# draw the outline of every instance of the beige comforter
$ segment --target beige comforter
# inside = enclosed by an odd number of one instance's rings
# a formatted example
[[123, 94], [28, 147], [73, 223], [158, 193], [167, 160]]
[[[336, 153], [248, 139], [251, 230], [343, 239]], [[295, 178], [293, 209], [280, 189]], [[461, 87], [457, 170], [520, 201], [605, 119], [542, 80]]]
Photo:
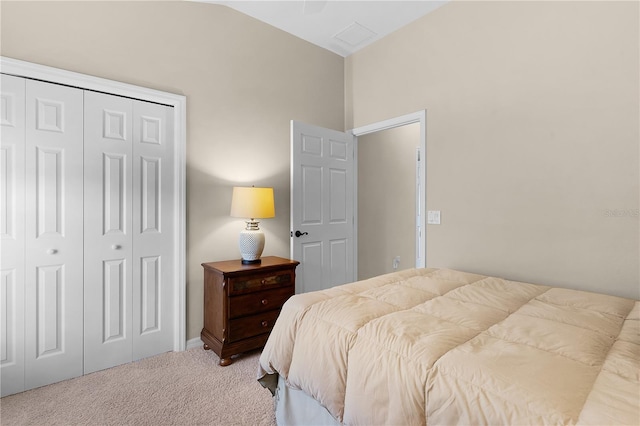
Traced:
[[640, 301], [585, 292], [521, 283], [450, 270], [415, 269], [382, 276], [317, 292], [295, 295], [285, 304], [260, 359], [259, 378], [280, 373], [291, 387], [302, 390], [317, 400], [341, 423], [366, 425], [453, 424], [531, 425], [552, 424], [640, 425]]

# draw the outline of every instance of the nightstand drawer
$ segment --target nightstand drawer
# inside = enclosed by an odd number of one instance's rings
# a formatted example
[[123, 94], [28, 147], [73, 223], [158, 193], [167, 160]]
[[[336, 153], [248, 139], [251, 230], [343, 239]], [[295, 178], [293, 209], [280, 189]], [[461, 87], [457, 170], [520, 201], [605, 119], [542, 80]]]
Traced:
[[261, 314], [249, 316], [237, 319], [230, 320], [229, 323], [228, 337], [230, 342], [232, 342], [270, 332], [281, 310], [277, 309], [271, 311], [265, 312]]
[[293, 286], [288, 286], [269, 290], [235, 296], [229, 298], [229, 314], [230, 318], [236, 318], [244, 316], [281, 308], [285, 301], [294, 294], [294, 290]]
[[229, 293], [232, 294], [244, 293], [254, 291], [275, 287], [287, 286], [293, 284], [295, 276], [292, 270], [280, 271], [270, 273], [256, 274], [250, 276], [236, 277], [229, 278]]

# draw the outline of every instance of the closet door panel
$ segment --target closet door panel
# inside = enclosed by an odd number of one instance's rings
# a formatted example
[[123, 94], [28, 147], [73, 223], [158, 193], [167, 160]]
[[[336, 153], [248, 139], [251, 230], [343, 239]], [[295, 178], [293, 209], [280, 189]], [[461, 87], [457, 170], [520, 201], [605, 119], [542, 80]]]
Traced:
[[133, 360], [172, 350], [173, 346], [173, 316], [174, 284], [172, 280], [174, 260], [173, 251], [175, 247], [173, 222], [174, 190], [174, 180], [172, 163], [173, 141], [172, 107], [138, 101], [134, 101], [133, 153], [134, 157], [133, 255], [134, 290], [133, 295], [134, 312], [133, 325]]
[[85, 219], [84, 223], [85, 247], [85, 331], [84, 335], [85, 363], [84, 374], [132, 361], [132, 290], [133, 286], [132, 241], [132, 99], [85, 91]]
[[24, 271], [25, 229], [24, 213], [25, 193], [25, 171], [24, 167], [25, 153], [25, 79], [17, 77], [2, 75], [1, 80], [2, 91], [0, 95], [0, 250], [0, 336], [0, 377], [1, 397], [24, 390]]
[[83, 96], [81, 90], [27, 79], [26, 86], [26, 185], [25, 270], [25, 385], [27, 389], [82, 375], [83, 351], [82, 345], [83, 331], [83, 248], [82, 244], [83, 198]]

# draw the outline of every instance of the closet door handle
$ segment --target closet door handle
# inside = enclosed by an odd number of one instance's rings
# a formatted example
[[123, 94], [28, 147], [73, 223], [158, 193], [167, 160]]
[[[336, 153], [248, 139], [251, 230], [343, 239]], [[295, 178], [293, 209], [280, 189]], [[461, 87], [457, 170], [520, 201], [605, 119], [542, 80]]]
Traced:
[[46, 252], [47, 254], [52, 255], [56, 254], [59, 251], [56, 249], [48, 249]]
[[115, 244], [110, 247], [114, 250], [119, 250], [123, 247], [121, 245]]

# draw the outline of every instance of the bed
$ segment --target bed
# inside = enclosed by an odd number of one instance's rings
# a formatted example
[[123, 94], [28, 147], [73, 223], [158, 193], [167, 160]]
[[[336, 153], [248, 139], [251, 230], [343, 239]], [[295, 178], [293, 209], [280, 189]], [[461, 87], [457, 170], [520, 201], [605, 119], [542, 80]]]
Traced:
[[587, 424], [594, 425], [640, 424], [640, 301], [587, 292], [510, 281], [503, 279], [445, 269], [424, 268], [401, 271], [316, 292], [295, 295], [286, 302], [261, 355], [258, 374], [259, 382], [275, 394], [277, 422], [283, 424], [418, 425], [488, 424], [495, 425]]

